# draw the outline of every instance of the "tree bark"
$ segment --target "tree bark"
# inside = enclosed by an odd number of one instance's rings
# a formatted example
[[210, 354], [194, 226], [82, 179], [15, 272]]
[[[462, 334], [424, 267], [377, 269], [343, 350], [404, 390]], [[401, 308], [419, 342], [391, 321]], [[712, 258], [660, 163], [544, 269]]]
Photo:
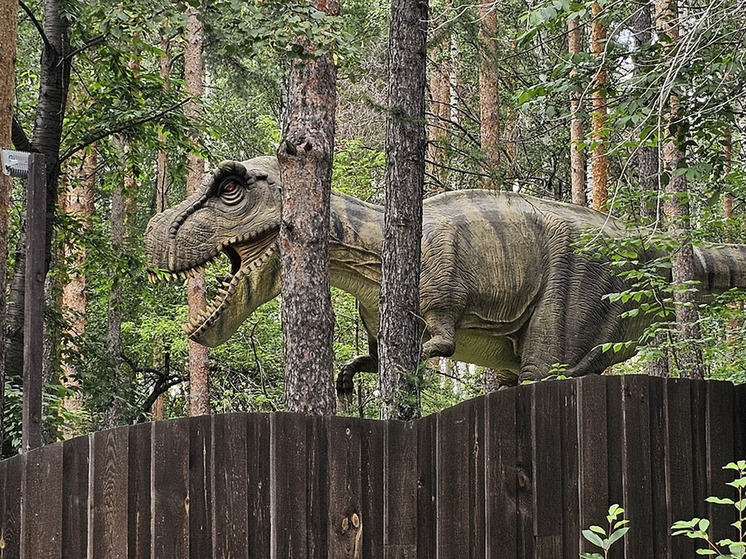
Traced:
[[[198, 9], [190, 5], [187, 10], [186, 39], [184, 58], [184, 66], [186, 93], [193, 98], [186, 106], [185, 115], [194, 123], [198, 122], [202, 113], [200, 101], [203, 94], [203, 63], [202, 59], [203, 39], [203, 32]], [[190, 416], [210, 414], [209, 370], [209, 353], [208, 348], [189, 339], [188, 345], [189, 349], [188, 366], [190, 382]], [[188, 311], [190, 320], [195, 319], [206, 309], [206, 285], [204, 272], [191, 275], [188, 281]], [[187, 197], [199, 188], [204, 171], [204, 160], [191, 151], [187, 156], [188, 175], [187, 180]]]
[[430, 99], [428, 139], [428, 161], [430, 165], [430, 175], [436, 186], [430, 194], [437, 194], [445, 191], [448, 177], [448, 172], [446, 166], [446, 144], [448, 140], [448, 134], [447, 123], [449, 122], [450, 92], [449, 82], [443, 68], [442, 59], [442, 48], [438, 47], [433, 54], [436, 63], [441, 63], [440, 67], [434, 66], [429, 76], [429, 85]]
[[[681, 124], [683, 117], [678, 97], [672, 93], [667, 100], [667, 112], [664, 134], [663, 161], [668, 180], [664, 210], [670, 223], [670, 234], [679, 247], [672, 256], [672, 276], [674, 287], [674, 300], [678, 340], [676, 359], [680, 375], [689, 378], [704, 379], [704, 368], [701, 347], [701, 334], [699, 324], [697, 291], [691, 288], [691, 282], [695, 281], [694, 254], [691, 242], [691, 229], [687, 179], [685, 174], [677, 174], [678, 169], [685, 167], [685, 153], [682, 147], [684, 139]], [[679, 34], [677, 15], [677, 5], [675, 0], [657, 0], [656, 5], [656, 24], [660, 34], [667, 38], [663, 41], [665, 47], [671, 48], [678, 42]]]
[[592, 173], [593, 183], [592, 188], [593, 208], [600, 211], [607, 211], [608, 185], [608, 164], [607, 143], [604, 130], [607, 117], [607, 76], [604, 59], [607, 34], [605, 26], [601, 19], [603, 11], [596, 1], [591, 6], [591, 50], [593, 57], [597, 60], [598, 66], [593, 82], [593, 96], [592, 129], [594, 146], [592, 160]]
[[[305, 61], [294, 59], [290, 77], [286, 125], [278, 154], [283, 185], [282, 202], [282, 220], [279, 235], [282, 272], [282, 318], [286, 405], [290, 411], [316, 415], [331, 415], [335, 413], [336, 401], [332, 380], [332, 341], [334, 321], [330, 293], [329, 262], [330, 206], [336, 104], [337, 100], [336, 69], [331, 53]], [[339, 15], [339, 2], [335, 0], [317, 0], [315, 8], [333, 16]], [[302, 48], [313, 48], [308, 42], [301, 42]]]
[[422, 206], [424, 175], [425, 134], [424, 125], [424, 95], [426, 80], [426, 43], [428, 8], [427, 0], [392, 0], [389, 45], [389, 77], [386, 158], [386, 195], [382, 252], [381, 319], [379, 338], [379, 383], [382, 401], [381, 419], [410, 419], [419, 415], [419, 404], [411, 389], [415, 385], [421, 350], [422, 323], [419, 306], [419, 285], [421, 262]]
[[[39, 98], [37, 104], [35, 125], [31, 143], [32, 149], [45, 154], [47, 163], [47, 203], [45, 261], [47, 271], [51, 260], [51, 248], [57, 199], [59, 172], [59, 155], [69, 82], [70, 70], [70, 60], [66, 57], [69, 51], [68, 22], [61, 14], [59, 0], [44, 0], [42, 26], [47, 40], [43, 44], [41, 57]], [[9, 335], [5, 360], [6, 374], [19, 378], [23, 369], [23, 324], [24, 320], [23, 299], [25, 291], [25, 279], [24, 275], [25, 257], [21, 248], [15, 262], [15, 268], [9, 301], [7, 328]], [[11, 303], [13, 307], [12, 313], [10, 307]]]
[[[65, 321], [65, 328], [70, 339], [82, 339], [86, 328], [86, 307], [87, 301], [86, 278], [81, 269], [87, 257], [85, 246], [73, 242], [65, 247], [65, 256], [72, 269], [67, 282], [62, 288], [62, 310]], [[88, 228], [95, 210], [94, 197], [96, 180], [97, 154], [94, 146], [84, 154], [80, 167], [72, 171], [72, 183], [62, 197], [64, 206], [63, 211], [80, 222], [82, 228]], [[68, 359], [61, 362], [63, 376], [62, 381], [63, 385], [74, 390], [79, 388], [77, 373], [73, 364]], [[66, 397], [63, 402], [63, 407], [74, 413], [82, 407], [82, 398], [78, 392], [74, 395]], [[80, 348], [73, 342], [67, 350], [77, 352]], [[74, 436], [73, 432], [65, 435]]]
[[479, 39], [481, 51], [479, 80], [480, 112], [481, 117], [480, 127], [481, 147], [485, 157], [487, 175], [483, 179], [484, 188], [498, 188], [496, 173], [500, 165], [500, 104], [497, 53], [497, 24], [496, 5], [492, 3], [480, 3], [479, 8], [481, 24], [479, 31]]
[[[18, 4], [17, 0], [0, 0], [0, 21], [4, 23], [0, 28], [0, 150], [11, 148], [13, 117], [12, 112], [15, 88], [15, 68], [17, 44], [17, 18]], [[12, 188], [12, 179], [0, 172], [0, 291], [3, 295], [0, 299], [0, 450], [3, 446], [4, 432], [3, 418], [4, 412], [6, 321], [6, 283], [8, 252], [8, 223], [10, 199]]]
[[[583, 120], [578, 114], [581, 109], [581, 93], [573, 90], [570, 94], [570, 152], [571, 174], [571, 187], [572, 203], [586, 207], [587, 203], [586, 190], [586, 160], [585, 153], [582, 149], [585, 136]], [[581, 30], [578, 17], [568, 21], [568, 38], [569, 52], [571, 56], [582, 52], [582, 39]], [[578, 72], [575, 68], [571, 71], [571, 76], [577, 76]]]
[[[157, 151], [156, 176], [156, 200], [155, 209], [156, 213], [161, 213], [168, 207], [167, 199], [169, 187], [168, 182], [168, 151], [166, 147], [167, 140], [166, 136], [163, 132], [159, 132], [158, 139], [159, 143], [162, 147]], [[165, 33], [165, 28], [162, 32], [160, 47], [165, 53], [159, 57], [160, 72], [160, 76], [163, 80], [163, 87], [164, 91], [170, 91], [170, 85], [169, 78], [171, 71], [171, 58], [169, 52], [169, 38]]]

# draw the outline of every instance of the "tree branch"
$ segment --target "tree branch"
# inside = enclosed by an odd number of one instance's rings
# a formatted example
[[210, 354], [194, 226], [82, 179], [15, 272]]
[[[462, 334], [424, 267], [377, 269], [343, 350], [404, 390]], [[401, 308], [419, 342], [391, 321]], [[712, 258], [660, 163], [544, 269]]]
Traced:
[[62, 61], [63, 62], [70, 60], [75, 56], [80, 53], [87, 49], [102, 43], [107, 36], [103, 34], [97, 37], [80, 47], [72, 51], [63, 58]]
[[47, 37], [42, 25], [37, 19], [28, 6], [21, 0], [19, 0], [19, 4], [24, 11], [29, 17], [39, 33], [43, 41], [46, 49], [55, 50], [53, 46]]
[[153, 115], [136, 119], [122, 125], [111, 130], [100, 131], [81, 143], [66, 150], [61, 155], [59, 159], [60, 164], [79, 151], [96, 142], [109, 136], [117, 134], [136, 127], [149, 122], [154, 121], [188, 103], [192, 98], [183, 100]]
[[20, 151], [31, 152], [35, 152], [37, 151], [30, 142], [20, 122], [14, 116], [12, 120], [12, 143], [15, 148]]

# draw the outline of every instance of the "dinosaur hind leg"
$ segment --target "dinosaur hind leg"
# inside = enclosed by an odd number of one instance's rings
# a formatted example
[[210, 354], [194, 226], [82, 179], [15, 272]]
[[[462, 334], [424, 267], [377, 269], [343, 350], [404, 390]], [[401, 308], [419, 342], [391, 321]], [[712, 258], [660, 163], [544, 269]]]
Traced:
[[337, 395], [343, 403], [351, 401], [354, 390], [354, 376], [359, 372], [370, 372], [374, 373], [378, 371], [378, 355], [377, 342], [375, 338], [369, 335], [368, 342], [369, 350], [369, 354], [356, 357], [343, 366], [337, 377], [336, 384]]
[[453, 317], [446, 313], [437, 313], [431, 312], [424, 315], [424, 318], [430, 337], [423, 345], [422, 354], [422, 360], [426, 360], [433, 357], [449, 357], [453, 355], [456, 347], [455, 332], [455, 326]]

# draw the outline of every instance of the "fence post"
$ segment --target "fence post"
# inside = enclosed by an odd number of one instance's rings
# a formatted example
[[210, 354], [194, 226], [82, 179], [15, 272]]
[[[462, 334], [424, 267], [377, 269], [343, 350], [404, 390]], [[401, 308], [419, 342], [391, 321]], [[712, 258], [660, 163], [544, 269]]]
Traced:
[[29, 158], [29, 168], [27, 198], [26, 253], [24, 315], [23, 407], [22, 420], [22, 451], [26, 452], [42, 444], [42, 391], [43, 325], [44, 299], [47, 174], [45, 158], [43, 154], [31, 154]]

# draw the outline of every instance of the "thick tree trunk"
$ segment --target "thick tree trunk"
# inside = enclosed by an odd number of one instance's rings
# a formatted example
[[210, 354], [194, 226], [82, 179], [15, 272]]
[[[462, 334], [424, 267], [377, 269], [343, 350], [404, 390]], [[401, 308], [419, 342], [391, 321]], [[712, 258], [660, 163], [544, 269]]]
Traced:
[[424, 95], [426, 80], [426, 43], [428, 8], [427, 0], [392, 0], [389, 46], [389, 81], [386, 156], [386, 180], [385, 227], [382, 251], [381, 314], [379, 340], [379, 383], [382, 401], [381, 419], [410, 419], [419, 414], [419, 402], [408, 379], [416, 380], [421, 348], [422, 321], [420, 317], [419, 300], [425, 141], [424, 118]]
[[[62, 310], [68, 337], [73, 340], [80, 339], [85, 335], [87, 294], [86, 289], [86, 278], [81, 269], [86, 259], [86, 247], [74, 242], [65, 248], [66, 260], [70, 263], [72, 270], [68, 277], [68, 281], [62, 288]], [[71, 183], [68, 190], [63, 196], [63, 211], [80, 222], [82, 227], [88, 228], [95, 210], [94, 198], [96, 179], [97, 156], [95, 146], [83, 155], [82, 164], [72, 172]], [[68, 359], [61, 362], [63, 375], [62, 382], [66, 387], [76, 390], [79, 386], [75, 367]], [[82, 407], [82, 397], [77, 391], [73, 396], [66, 397], [62, 406], [74, 414]], [[74, 352], [80, 351], [74, 341], [67, 350]], [[66, 434], [72, 436], [74, 432]]]
[[495, 188], [499, 186], [496, 182], [496, 173], [500, 165], [500, 104], [497, 53], [497, 24], [496, 5], [492, 3], [481, 3], [479, 7], [481, 23], [479, 34], [481, 50], [479, 82], [480, 108], [481, 121], [480, 126], [481, 147], [486, 160], [486, 175], [482, 181], [485, 188]]
[[[674, 285], [674, 300], [678, 340], [676, 359], [680, 375], [689, 378], [704, 379], [704, 368], [701, 347], [701, 334], [699, 324], [697, 291], [691, 288], [691, 282], [695, 281], [693, 248], [691, 242], [691, 229], [687, 179], [685, 175], [677, 175], [676, 171], [685, 166], [685, 153], [681, 147], [684, 139], [681, 134], [683, 117], [678, 96], [671, 94], [668, 99], [663, 151], [663, 159], [664, 167], [669, 179], [666, 189], [665, 212], [670, 224], [670, 234], [679, 247], [672, 256], [672, 277]], [[656, 24], [659, 32], [668, 38], [664, 41], [664, 46], [673, 47], [679, 41], [679, 32], [676, 0], [657, 0], [656, 5]]]
[[593, 85], [593, 100], [592, 123], [593, 141], [595, 145], [592, 158], [592, 175], [593, 183], [592, 188], [593, 208], [600, 211], [607, 211], [608, 184], [608, 165], [607, 142], [604, 130], [607, 118], [607, 77], [604, 58], [607, 35], [605, 25], [601, 20], [602, 10], [598, 3], [594, 2], [591, 7], [591, 52], [598, 62], [598, 68], [594, 76]]
[[[18, 4], [17, 0], [0, 0], [0, 29], [0, 150], [11, 148], [12, 126], [12, 111], [15, 88], [15, 70], [17, 39], [17, 18]], [[3, 295], [0, 299], [0, 450], [3, 445], [4, 427], [3, 423], [5, 376], [6, 308], [6, 283], [8, 252], [8, 224], [10, 197], [12, 189], [12, 179], [0, 172], [0, 291]]]
[[[184, 64], [186, 91], [193, 99], [186, 107], [185, 113], [192, 122], [198, 122], [202, 112], [200, 102], [203, 92], [203, 64], [202, 60], [203, 32], [198, 10], [191, 5], [187, 10], [186, 41]], [[190, 415], [195, 416], [210, 413], [209, 372], [209, 355], [208, 348], [189, 339], [189, 348], [188, 367], [190, 382]], [[189, 320], [195, 319], [206, 309], [206, 285], [204, 272], [191, 275], [188, 281], [188, 296]], [[195, 192], [200, 185], [204, 171], [204, 162], [199, 156], [190, 152], [187, 157], [188, 174], [187, 181], [187, 197]]]
[[[586, 157], [582, 147], [585, 137], [583, 120], [578, 114], [581, 109], [581, 93], [573, 90], [570, 94], [570, 153], [571, 175], [571, 187], [572, 203], [586, 207], [587, 203], [586, 190]], [[578, 17], [568, 21], [568, 42], [570, 55], [580, 54], [582, 50], [582, 39], [581, 30]], [[573, 68], [571, 75], [576, 76], [578, 72]]]
[[[286, 404], [290, 411], [319, 415], [333, 415], [336, 407], [332, 378], [333, 356], [332, 352], [333, 320], [329, 274], [329, 237], [331, 182], [337, 95], [336, 84], [336, 71], [331, 52], [317, 58], [305, 61], [295, 60], [291, 72], [288, 96], [288, 110], [283, 141], [278, 152], [283, 186], [282, 221], [279, 236], [282, 266], [282, 317]], [[339, 15], [339, 1], [317, 0], [316, 8], [331, 15]], [[313, 46], [306, 43], [301, 43], [305, 49]]]

